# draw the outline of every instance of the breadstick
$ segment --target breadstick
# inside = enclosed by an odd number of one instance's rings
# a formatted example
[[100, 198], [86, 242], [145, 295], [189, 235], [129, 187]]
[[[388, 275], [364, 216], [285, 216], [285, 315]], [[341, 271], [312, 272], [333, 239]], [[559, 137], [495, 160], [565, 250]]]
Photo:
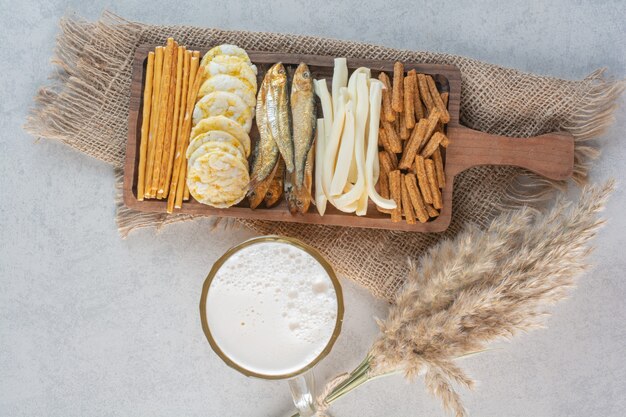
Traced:
[[438, 148], [441, 141], [444, 136], [441, 132], [435, 132], [427, 143], [423, 148], [419, 155], [425, 158], [429, 158]]
[[386, 150], [392, 153], [391, 149], [391, 145], [385, 129], [384, 126], [381, 126], [379, 132], [379, 137], [381, 144], [382, 147]]
[[[433, 108], [432, 112], [430, 112], [427, 121], [428, 119], [428, 125], [424, 140], [427, 141], [431, 136], [436, 129], [439, 121], [440, 121], [440, 113], [438, 109], [437, 108]], [[424, 144], [423, 142], [422, 147]]]
[[[190, 192], [187, 184], [185, 180], [185, 182], [183, 198], [184, 201], [188, 201], [190, 198]], [[200, 59], [200, 51], [194, 51], [193, 53], [193, 57]], [[203, 71], [202, 75], [202, 78], [200, 84], [201, 85], [205, 78], [205, 73]]]
[[389, 78], [385, 72], [381, 72], [378, 78], [384, 85], [382, 92], [382, 109], [381, 113], [385, 116], [382, 118], [388, 122], [393, 122], [396, 118], [395, 113], [392, 108], [392, 89], [391, 84]]
[[[194, 58], [198, 58], [198, 63], [194, 71], [194, 84], [197, 76], [201, 77], [200, 78], [199, 86], [201, 85], [205, 78], [204, 76], [204, 72], [200, 74], [197, 72], [200, 60], [200, 51], [193, 51], [192, 56]], [[186, 177], [187, 163], [184, 164], [185, 176], [183, 194], [183, 201], [189, 201], [190, 197], [190, 192], [186, 181]], [[195, 104], [197, 97], [197, 93], [200, 87], [196, 91], [196, 95], [193, 100]], [[188, 138], [187, 140], [187, 145], [185, 145], [187, 148], [188, 142]], [[181, 204], [182, 207], [182, 201]]]
[[425, 203], [426, 210], [430, 218], [434, 218], [440, 215], [439, 214], [439, 213], [431, 204]]
[[[416, 141], [419, 142], [419, 131], [418, 133], [419, 122], [418, 125], [412, 130], [410, 138], [404, 142], [404, 148], [399, 161], [399, 168], [403, 170], [409, 169], [414, 160], [416, 152], [413, 151]], [[410, 154], [414, 154], [411, 160]]]
[[385, 151], [380, 151], [379, 154], [379, 158], [380, 170], [381, 172], [385, 172], [387, 174], [392, 171], [397, 169], [393, 164], [389, 153]]
[[449, 97], [449, 92], [442, 92], [441, 94], [441, 98], [443, 103], [447, 110], [448, 101]]
[[158, 119], [160, 108], [160, 91], [162, 74], [162, 70], [164, 54], [164, 49], [161, 45], [155, 48], [155, 63], [153, 81], [153, 90], [150, 123], [150, 127], [148, 143], [147, 161], [145, 171], [145, 179], [144, 194], [145, 198], [155, 198], [151, 191], [152, 179], [152, 174], [154, 162], [154, 154], [158, 132]]
[[392, 168], [391, 170], [395, 170], [398, 169], [398, 159], [397, 154], [391, 152], [387, 152], [388, 155], [390, 159]]
[[[390, 192], [389, 189], [388, 174], [386, 173], [383, 174], [382, 171], [379, 176], [379, 181], [381, 196], [387, 199], [389, 199]], [[390, 214], [391, 210], [379, 208], [379, 212], [380, 211]]]
[[435, 169], [434, 162], [430, 159], [426, 159], [425, 164], [426, 174], [431, 194], [433, 198], [433, 205], [435, 209], [442, 209], [442, 200], [441, 193], [438, 187]]
[[409, 224], [414, 224], [416, 223], [415, 219], [416, 215], [410, 199], [406, 183], [406, 178], [405, 180], [406, 175], [401, 175], [401, 198], [402, 204], [403, 214], [408, 225]]
[[[447, 109], [448, 104], [449, 94], [448, 92], [442, 92], [441, 94], [441, 98], [445, 108]], [[439, 127], [441, 132], [444, 133], [445, 125], [443, 122], [440, 122]]]
[[181, 166], [184, 162], [186, 151], [184, 147], [184, 140], [183, 124], [185, 116], [187, 103], [187, 98], [189, 87], [189, 81], [192, 51], [185, 50], [184, 52], [182, 81], [180, 109], [178, 117], [178, 127], [177, 129], [176, 148], [173, 165], [173, 170], [171, 178], [170, 188], [167, 205], [167, 212], [172, 214], [174, 207], [175, 199], [177, 187], [179, 186], [178, 180]]
[[398, 118], [399, 120], [399, 135], [401, 140], [406, 140], [410, 137], [410, 133], [406, 125], [406, 121], [404, 115], [400, 114]]
[[[383, 176], [381, 175], [379, 178], [379, 182], [380, 194], [382, 197], [385, 193], [388, 196], [384, 198], [390, 199], [389, 198], [389, 180], [387, 175]], [[389, 209], [383, 208], [377, 205], [376, 204], [376, 209], [381, 213], [387, 214], [391, 214], [393, 210]]]
[[441, 114], [440, 118], [443, 123], [448, 123], [450, 119], [450, 116], [446, 106], [443, 102], [440, 94], [436, 86], [436, 84], [433, 78], [427, 75], [426, 79], [434, 106], [439, 110]]
[[401, 173], [399, 170], [395, 170], [388, 173], [389, 181], [389, 185], [391, 197], [396, 203], [396, 208], [392, 210], [391, 215], [391, 222], [399, 222], [402, 220], [401, 195]]
[[423, 74], [417, 74], [418, 80], [419, 93], [422, 101], [426, 107], [429, 115], [435, 107], [434, 103], [430, 94], [428, 83], [426, 79], [427, 75]]
[[173, 168], [178, 141], [178, 129], [181, 110], [181, 101], [185, 55], [186, 49], [184, 46], [179, 46], [177, 53], [176, 89], [174, 107], [170, 146], [167, 169], [165, 177], [164, 188], [164, 197], [167, 197], [169, 193]]
[[[389, 159], [389, 154], [385, 151], [379, 151], [379, 163], [380, 167], [378, 183], [379, 187], [380, 194], [384, 199], [389, 199], [390, 195], [388, 174], [391, 170], [391, 162]], [[382, 213], [391, 214], [391, 210], [383, 208], [377, 206], [377, 210]]]
[[[198, 91], [204, 76], [204, 67], [198, 68], [199, 58], [191, 56], [191, 73], [190, 80], [193, 79], [193, 83], [188, 92], [187, 105], [185, 116], [183, 132], [184, 137], [183, 149], [187, 148], [192, 122], [192, 115], [195, 104]], [[181, 186], [177, 187], [175, 202], [175, 207], [178, 208], [182, 207], [183, 195], [186, 188], [186, 173], [187, 167], [186, 158], [181, 158], [182, 162], [181, 168], [179, 174], [179, 182]]]
[[190, 192], [187, 184], [185, 181], [185, 184], [183, 196], [183, 201], [189, 201], [190, 197]]
[[395, 112], [400, 113], [402, 112], [404, 107], [403, 98], [403, 88], [404, 68], [402, 62], [395, 62], [394, 67], [393, 81], [392, 102], [392, 108]]
[[171, 124], [168, 120], [169, 128], [169, 142], [165, 141], [170, 147], [164, 146], [163, 160], [161, 177], [163, 181], [160, 185], [160, 190], [164, 198], [167, 198], [169, 194], [172, 174], [177, 145], [178, 122], [180, 110], [185, 54], [186, 47], [177, 45], [174, 52], [176, 65], [172, 69], [172, 78], [171, 82], [174, 88], [171, 92], [173, 99], [172, 109], [170, 110], [171, 118]]
[[449, 138], [444, 134], [440, 132], [439, 132], [442, 136], [442, 138], [440, 144], [442, 147], [447, 148], [449, 144]]
[[[438, 131], [444, 133], [445, 125], [441, 120], [438, 123], [436, 128], [435, 131]], [[448, 93], [446, 92], [442, 92], [441, 95], [442, 101], [446, 107], [447, 109], [448, 97]], [[447, 147], [447, 145], [443, 147]]]
[[436, 174], [438, 187], [442, 189], [445, 187], [445, 176], [442, 158], [441, 152], [438, 147], [433, 154], [433, 158], [435, 165]]
[[164, 54], [163, 72], [161, 79], [160, 101], [158, 134], [155, 148], [154, 161], [154, 165], [152, 173], [152, 177], [151, 194], [158, 197], [157, 193], [159, 185], [163, 147], [166, 131], [166, 126], [167, 118], [171, 76], [171, 71], [173, 52], [174, 42], [173, 38], [168, 38]]
[[433, 198], [427, 176], [426, 171], [424, 158], [417, 154], [415, 161], [417, 178], [418, 179], [419, 187], [425, 202], [431, 204], [433, 203]]
[[378, 139], [378, 145], [379, 147], [383, 147], [385, 146], [384, 144], [387, 140], [385, 136], [385, 132], [384, 128], [381, 123], [379, 126]]
[[389, 143], [389, 151], [395, 153], [402, 153], [402, 145], [401, 140], [394, 128], [393, 124], [387, 122], [383, 122], [383, 126], [385, 130], [385, 135]]
[[418, 124], [418, 128], [421, 129], [420, 132], [420, 142], [417, 146], [417, 151], [421, 150], [421, 149], [426, 143], [429, 137], [429, 132], [430, 124], [429, 119], [420, 119], [420, 121]]
[[154, 67], [154, 61], [155, 53], [151, 50], [148, 55], [143, 100], [142, 126], [141, 129], [141, 140], [139, 154], [139, 161], [137, 187], [137, 197], [139, 201], [144, 201], [145, 170], [149, 134], [150, 126], [150, 117], [152, 98]]
[[421, 119], [426, 117], [425, 114], [422, 102], [421, 102], [419, 89], [418, 84], [418, 80], [416, 70], [412, 70], [408, 72], [411, 77], [411, 81], [413, 84], [412, 90], [413, 94], [414, 109], [416, 122]]
[[426, 132], [425, 132], [420, 145], [418, 148], [418, 152], [422, 150], [430, 140], [437, 127], [439, 122], [439, 118], [440, 114], [437, 108], [433, 108], [433, 112], [429, 113], [428, 119], [426, 119], [427, 123]]
[[176, 77], [178, 73], [178, 46], [176, 42], [174, 42], [174, 47], [172, 51], [172, 57], [171, 72], [168, 97], [168, 103], [166, 123], [165, 129], [166, 129], [164, 138], [160, 171], [160, 175], [157, 194], [157, 198], [162, 198], [167, 197], [167, 193], [165, 190], [169, 191], [169, 184], [165, 184], [167, 177], [167, 173], [168, 167], [171, 163], [171, 156], [173, 152], [171, 149], [173, 141], [172, 134], [172, 127], [174, 119], [175, 103], [175, 99], [178, 81]]
[[414, 100], [414, 83], [413, 78], [415, 77], [415, 73], [408, 72], [410, 73], [404, 78], [404, 89], [403, 93], [404, 105], [404, 116], [406, 129], [413, 129], [416, 123], [415, 117]]
[[429, 218], [428, 212], [426, 210], [425, 204], [422, 198], [421, 194], [417, 185], [415, 174], [410, 173], [405, 175], [405, 178], [404, 178], [411, 203], [417, 218], [421, 223], [427, 222]]
[[[391, 170], [390, 167], [391, 163], [388, 158], [390, 157], [386, 151], [379, 151], [379, 160], [380, 170], [378, 183], [381, 196], [384, 198], [389, 199], [390, 194], [389, 187], [389, 183], [388, 174]], [[383, 213], [390, 214], [391, 210], [382, 208], [376, 205], [378, 211]]]
[[[193, 51], [190, 63], [190, 70], [189, 85], [187, 97], [187, 107], [185, 111], [185, 117], [183, 129], [183, 149], [186, 150], [188, 145], [190, 132], [192, 125], [192, 116], [197, 94], [197, 88], [194, 94], [194, 87], [197, 81], [202, 81], [197, 77], [199, 70], [199, 58], [193, 55], [197, 51]], [[177, 188], [174, 207], [177, 208], [181, 208], [184, 198], [185, 190], [187, 190], [186, 176], [187, 166], [187, 159], [183, 154], [182, 158], [178, 181], [179, 185]]]
[[421, 145], [424, 140], [428, 123], [427, 119], [420, 119], [417, 125], [413, 130], [411, 137], [408, 142], [401, 159], [399, 165], [400, 169], [409, 169], [413, 163], [417, 154], [418, 150], [420, 149]]
[[176, 139], [172, 137], [172, 127], [177, 122], [174, 118], [175, 97], [176, 93], [177, 85], [178, 53], [179, 45], [175, 40], [173, 43], [170, 82], [170, 87], [168, 95], [168, 103], [166, 123], [160, 171], [160, 176], [157, 193], [157, 199], [162, 199], [167, 197], [169, 190], [169, 184], [165, 184], [169, 162], [173, 153], [171, 149], [173, 141]]

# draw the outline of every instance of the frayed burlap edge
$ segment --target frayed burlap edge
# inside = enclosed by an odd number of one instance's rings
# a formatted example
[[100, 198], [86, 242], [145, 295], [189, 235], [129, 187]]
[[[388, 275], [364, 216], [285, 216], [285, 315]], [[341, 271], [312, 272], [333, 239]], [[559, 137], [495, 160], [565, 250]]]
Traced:
[[[34, 136], [58, 140], [89, 155], [119, 168], [126, 149], [118, 149], [105, 133], [97, 135], [87, 134], [89, 141], [78, 140], [85, 137], [88, 126], [92, 132], [95, 127], [90, 125], [95, 115], [104, 111], [112, 95], [130, 96], [130, 91], [121, 78], [121, 68], [129, 65], [127, 61], [132, 57], [141, 33], [141, 26], [121, 19], [106, 11], [98, 22], [91, 23], [72, 15], [62, 18], [60, 25], [61, 32], [57, 37], [57, 43], [52, 61], [57, 68], [51, 84], [40, 89], [35, 98], [35, 106], [23, 128]], [[105, 123], [99, 123], [102, 132], [109, 131]]]
[[[558, 130], [568, 131], [573, 135], [575, 142], [575, 150], [574, 171], [571, 179], [580, 186], [587, 184], [587, 176], [593, 160], [597, 159], [601, 153], [599, 139], [615, 120], [615, 111], [619, 106], [618, 99], [626, 88], [626, 80], [610, 80], [604, 77], [607, 68], [599, 68], [584, 79], [591, 84], [589, 90], [577, 105], [578, 111], [558, 126]], [[553, 181], [530, 172], [524, 171], [514, 178], [501, 205], [501, 209], [507, 209], [522, 205], [534, 205], [553, 198], [555, 191], [566, 189], [566, 181]]]

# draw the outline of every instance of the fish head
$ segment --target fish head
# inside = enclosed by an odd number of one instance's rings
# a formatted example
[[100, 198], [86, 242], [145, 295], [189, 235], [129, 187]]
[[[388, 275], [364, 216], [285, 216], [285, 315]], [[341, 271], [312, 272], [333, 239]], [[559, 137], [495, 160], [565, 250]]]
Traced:
[[257, 191], [255, 188], [251, 188], [247, 195], [249, 203], [251, 209], [254, 209], [260, 205], [260, 204], [263, 200], [265, 196], [263, 193]]
[[311, 200], [311, 196], [309, 191], [303, 187], [298, 187], [290, 184], [285, 187], [285, 197], [287, 201], [289, 210], [292, 215], [294, 215], [298, 213], [303, 214], [307, 212], [309, 208]]
[[294, 91], [312, 92], [314, 88], [313, 82], [312, 75], [307, 64], [303, 63], [300, 63], [295, 72], [293, 77], [292, 88]]
[[285, 86], [287, 83], [287, 73], [285, 67], [280, 62], [273, 65], [268, 72], [269, 77], [269, 81], [273, 87], [277, 87], [276, 88]]
[[281, 194], [272, 189], [268, 190], [264, 198], [267, 207], [270, 207], [274, 205], [278, 201], [281, 196]]

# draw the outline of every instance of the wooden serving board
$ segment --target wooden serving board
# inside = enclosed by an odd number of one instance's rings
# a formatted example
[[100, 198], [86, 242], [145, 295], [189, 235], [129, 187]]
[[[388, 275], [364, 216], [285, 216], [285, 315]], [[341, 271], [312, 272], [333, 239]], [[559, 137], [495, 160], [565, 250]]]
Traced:
[[[440, 232], [446, 230], [451, 220], [454, 177], [468, 168], [479, 165], [509, 165], [522, 167], [551, 179], [562, 180], [572, 175], [574, 160], [574, 142], [571, 134], [564, 132], [552, 133], [530, 138], [512, 138], [492, 135], [470, 129], [459, 124], [461, 89], [461, 75], [458, 67], [447, 65], [423, 64], [404, 62], [405, 71], [414, 69], [418, 72], [432, 75], [440, 92], [448, 91], [450, 120], [446, 133], [450, 141], [444, 157], [446, 181], [442, 194], [443, 206], [439, 217], [429, 222], [410, 225], [404, 221], [392, 223], [389, 215], [378, 212], [370, 199], [367, 215], [362, 217], [339, 211], [329, 203], [324, 216], [320, 216], [312, 203], [308, 213], [301, 215], [291, 215], [284, 200], [276, 206], [268, 209], [261, 207], [253, 210], [249, 208], [245, 199], [239, 205], [226, 209], [218, 209], [199, 203], [192, 199], [174, 212], [193, 214], [290, 222], [424, 232]], [[139, 149], [141, 135], [143, 96], [146, 60], [149, 51], [154, 49], [155, 45], [141, 45], [136, 51], [133, 66], [130, 105], [128, 137], [125, 164], [123, 194], [125, 204], [131, 209], [147, 212], [166, 212], [166, 200], [138, 200], [136, 187]], [[300, 61], [307, 63], [315, 79], [327, 79], [330, 88], [335, 57], [325, 56], [248, 51], [251, 61], [259, 68], [258, 80], [259, 86], [266, 71], [276, 62], [282, 62], [291, 74]], [[393, 61], [357, 59], [347, 59], [349, 71], [364, 66], [372, 69], [372, 77], [377, 77], [380, 71], [393, 72]], [[255, 123], [250, 134], [253, 145], [259, 136]], [[318, 117], [322, 114], [318, 105]]]

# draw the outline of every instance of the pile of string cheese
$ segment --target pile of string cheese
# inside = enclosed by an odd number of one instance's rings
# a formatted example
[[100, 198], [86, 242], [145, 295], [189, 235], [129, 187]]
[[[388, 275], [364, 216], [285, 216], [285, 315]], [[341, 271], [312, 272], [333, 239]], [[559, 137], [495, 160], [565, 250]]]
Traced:
[[371, 77], [370, 69], [363, 67], [355, 69], [348, 79], [347, 63], [345, 58], [335, 58], [332, 84], [332, 97], [329, 93], [326, 80], [315, 80], [315, 91], [322, 104], [323, 118], [317, 120], [317, 137], [315, 153], [315, 201], [318, 212], [323, 216], [328, 202], [342, 212], [355, 213], [359, 216], [366, 216], [370, 197], [379, 208], [396, 209], [396, 203], [392, 200], [381, 197], [375, 189], [379, 174], [378, 145], [378, 137], [383, 83]]

